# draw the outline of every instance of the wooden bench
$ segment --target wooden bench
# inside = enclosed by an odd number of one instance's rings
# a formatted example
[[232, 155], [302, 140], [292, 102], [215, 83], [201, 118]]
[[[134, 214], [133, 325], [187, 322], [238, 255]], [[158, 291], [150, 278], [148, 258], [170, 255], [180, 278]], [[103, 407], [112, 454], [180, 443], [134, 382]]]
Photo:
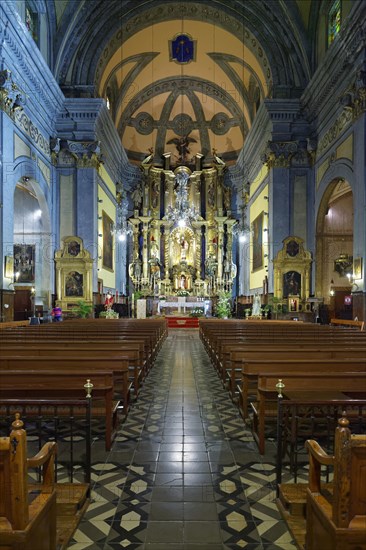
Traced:
[[299, 357], [299, 359], [278, 359], [258, 360], [254, 359], [245, 361], [242, 365], [241, 370], [241, 383], [238, 388], [239, 396], [239, 409], [243, 417], [246, 418], [248, 414], [249, 396], [253, 396], [257, 395], [259, 376], [267, 374], [278, 378], [282, 378], [289, 375], [304, 376], [304, 377], [311, 376], [315, 373], [320, 372], [338, 373], [355, 372], [366, 373], [366, 360], [358, 358], [328, 359], [312, 359]]
[[[366, 398], [366, 372], [308, 372], [304, 370], [301, 372], [293, 373], [286, 373], [280, 377], [284, 386], [283, 392], [285, 396], [287, 391], [296, 392], [305, 391], [312, 392], [315, 401], [322, 401], [321, 394], [325, 391], [342, 392], [345, 400], [348, 394], [357, 393], [358, 398], [363, 389]], [[267, 374], [258, 374], [258, 401], [251, 404], [253, 412], [253, 436], [257, 443], [260, 454], [264, 454], [265, 450], [265, 422], [270, 418], [277, 418], [277, 385], [279, 381], [278, 373]]]
[[[366, 550], [366, 435], [351, 435], [347, 418], [343, 417], [339, 421], [339, 425], [336, 430], [334, 455], [330, 456], [313, 440], [309, 440], [306, 445], [309, 452], [309, 486], [307, 490], [306, 543], [306, 550], [353, 550]], [[321, 465], [334, 466], [334, 475], [332, 493], [332, 499], [327, 498], [322, 490], [321, 475]]]
[[230, 396], [234, 399], [238, 390], [238, 386], [245, 392], [243, 385], [243, 366], [247, 363], [255, 361], [277, 362], [281, 360], [299, 362], [300, 366], [306, 360], [314, 361], [319, 360], [328, 360], [332, 359], [336, 362], [341, 359], [351, 360], [358, 359], [364, 362], [366, 371], [366, 347], [345, 347], [344, 345], [335, 347], [306, 345], [299, 347], [293, 347], [292, 343], [287, 346], [284, 344], [276, 346], [261, 346], [260, 349], [245, 346], [240, 350], [234, 350], [229, 353], [229, 359], [226, 359], [220, 367], [220, 377], [229, 390]]
[[[144, 377], [146, 373], [144, 369], [145, 364], [142, 358], [141, 344], [132, 342], [123, 344], [110, 344], [105, 342], [95, 343], [81, 342], [73, 344], [56, 340], [53, 342], [47, 340], [43, 342], [33, 343], [25, 343], [21, 346], [16, 346], [12, 343], [1, 344], [0, 349], [3, 356], [46, 356], [54, 358], [74, 359], [87, 358], [91, 356], [98, 357], [102, 359], [109, 358], [120, 361], [122, 365], [128, 366], [129, 372], [129, 378], [133, 383], [134, 391], [136, 398], [140, 390]], [[128, 404], [127, 402], [126, 414], [128, 409]]]
[[[56, 550], [56, 494], [54, 480], [54, 463], [56, 451], [56, 444], [50, 442], [45, 444], [36, 457], [27, 460], [26, 434], [23, 428], [23, 423], [17, 414], [12, 426], [10, 437], [0, 437], [0, 547], [9, 550], [13, 549], [32, 550]], [[28, 477], [28, 466], [35, 467], [43, 466], [43, 480], [39, 487], [39, 493], [29, 505]]]
[[[92, 397], [92, 416], [105, 418], [105, 447], [108, 452], [118, 431], [118, 413], [120, 402], [114, 396], [114, 374], [105, 370], [100, 371], [94, 370], [81, 371], [80, 369], [65, 369], [65, 371], [40, 369], [36, 370], [29, 370], [14, 369], [10, 370], [0, 370], [0, 399], [10, 398], [21, 400], [32, 395], [32, 399], [45, 401], [53, 399], [61, 400], [85, 398], [84, 385], [89, 378], [93, 384]], [[78, 415], [78, 409], [74, 408], [74, 414]], [[62, 414], [61, 408], [58, 414]], [[84, 410], [79, 414], [85, 414]]]
[[131, 383], [129, 379], [129, 374], [128, 361], [123, 360], [119, 357], [103, 357], [95, 355], [91, 356], [84, 356], [77, 358], [72, 357], [48, 356], [25, 356], [12, 356], [0, 355], [0, 371], [19, 370], [29, 370], [37, 372], [44, 371], [54, 371], [57, 373], [76, 373], [80, 371], [89, 373], [88, 378], [91, 378], [94, 371], [113, 372], [113, 386], [116, 393], [116, 397], [121, 403], [121, 410], [125, 416], [128, 414], [130, 398]]
[[331, 325], [335, 325], [347, 327], [352, 327], [359, 328], [361, 332], [362, 331], [364, 330], [364, 321], [350, 320], [331, 318], [330, 322]]

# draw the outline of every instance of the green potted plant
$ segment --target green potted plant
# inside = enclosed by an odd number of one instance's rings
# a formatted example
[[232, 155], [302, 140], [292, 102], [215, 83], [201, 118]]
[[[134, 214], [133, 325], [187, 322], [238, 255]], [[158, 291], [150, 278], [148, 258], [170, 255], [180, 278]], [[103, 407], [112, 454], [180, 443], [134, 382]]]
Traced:
[[232, 312], [231, 299], [231, 294], [232, 293], [223, 291], [219, 293], [219, 297], [216, 306], [216, 313], [217, 317], [222, 318], [227, 318], [231, 317]]
[[251, 312], [251, 308], [245, 308], [244, 310], [245, 314], [245, 317], [246, 319], [250, 316]]
[[263, 306], [262, 309], [265, 318], [268, 318], [268, 315], [271, 310], [271, 306], [268, 304], [267, 304]]
[[76, 317], [84, 318], [88, 318], [91, 314], [93, 310], [93, 305], [87, 303], [83, 300], [79, 300], [77, 303], [76, 307], [73, 308], [73, 312], [78, 316]]

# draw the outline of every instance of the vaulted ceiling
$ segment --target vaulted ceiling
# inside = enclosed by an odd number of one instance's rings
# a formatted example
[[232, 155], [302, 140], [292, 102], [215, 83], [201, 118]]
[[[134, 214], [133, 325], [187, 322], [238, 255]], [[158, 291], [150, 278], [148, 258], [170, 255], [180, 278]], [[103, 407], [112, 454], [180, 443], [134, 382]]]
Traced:
[[[176, 141], [189, 135], [189, 155], [202, 152], [209, 161], [213, 150], [228, 163], [235, 163], [262, 100], [268, 97], [292, 97], [300, 95], [310, 77], [310, 52], [307, 33], [312, 0], [285, 1], [275, 0], [164, 0], [111, 0], [107, 3], [99, 0], [57, 0], [58, 53], [54, 66], [55, 75], [67, 94], [88, 94], [108, 99], [112, 117], [130, 161], [139, 163], [152, 149], [157, 160], [163, 152], [170, 152], [173, 158], [179, 155], [176, 146]], [[171, 42], [182, 34], [192, 51], [192, 59], [179, 58], [179, 45]], [[173, 59], [176, 51], [179, 59]]]

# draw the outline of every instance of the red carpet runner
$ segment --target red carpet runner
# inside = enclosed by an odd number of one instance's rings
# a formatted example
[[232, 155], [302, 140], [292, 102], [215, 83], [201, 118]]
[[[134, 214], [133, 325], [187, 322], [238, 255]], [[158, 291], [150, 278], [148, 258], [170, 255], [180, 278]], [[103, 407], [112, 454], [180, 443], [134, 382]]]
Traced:
[[197, 317], [185, 317], [171, 316], [167, 316], [166, 318], [168, 326], [168, 328], [198, 328], [199, 326], [199, 321]]

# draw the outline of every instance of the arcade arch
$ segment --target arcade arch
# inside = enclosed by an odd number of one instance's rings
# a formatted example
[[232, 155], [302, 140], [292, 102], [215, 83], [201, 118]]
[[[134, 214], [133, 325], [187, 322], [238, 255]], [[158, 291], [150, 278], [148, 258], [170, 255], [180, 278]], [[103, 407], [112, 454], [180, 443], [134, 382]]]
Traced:
[[318, 211], [316, 233], [316, 296], [324, 298], [324, 303], [328, 306], [330, 316], [335, 317], [352, 318], [352, 297], [351, 299], [352, 285], [351, 279], [353, 270], [353, 215], [354, 209], [352, 188], [344, 178], [336, 178], [331, 181], [323, 194]]

